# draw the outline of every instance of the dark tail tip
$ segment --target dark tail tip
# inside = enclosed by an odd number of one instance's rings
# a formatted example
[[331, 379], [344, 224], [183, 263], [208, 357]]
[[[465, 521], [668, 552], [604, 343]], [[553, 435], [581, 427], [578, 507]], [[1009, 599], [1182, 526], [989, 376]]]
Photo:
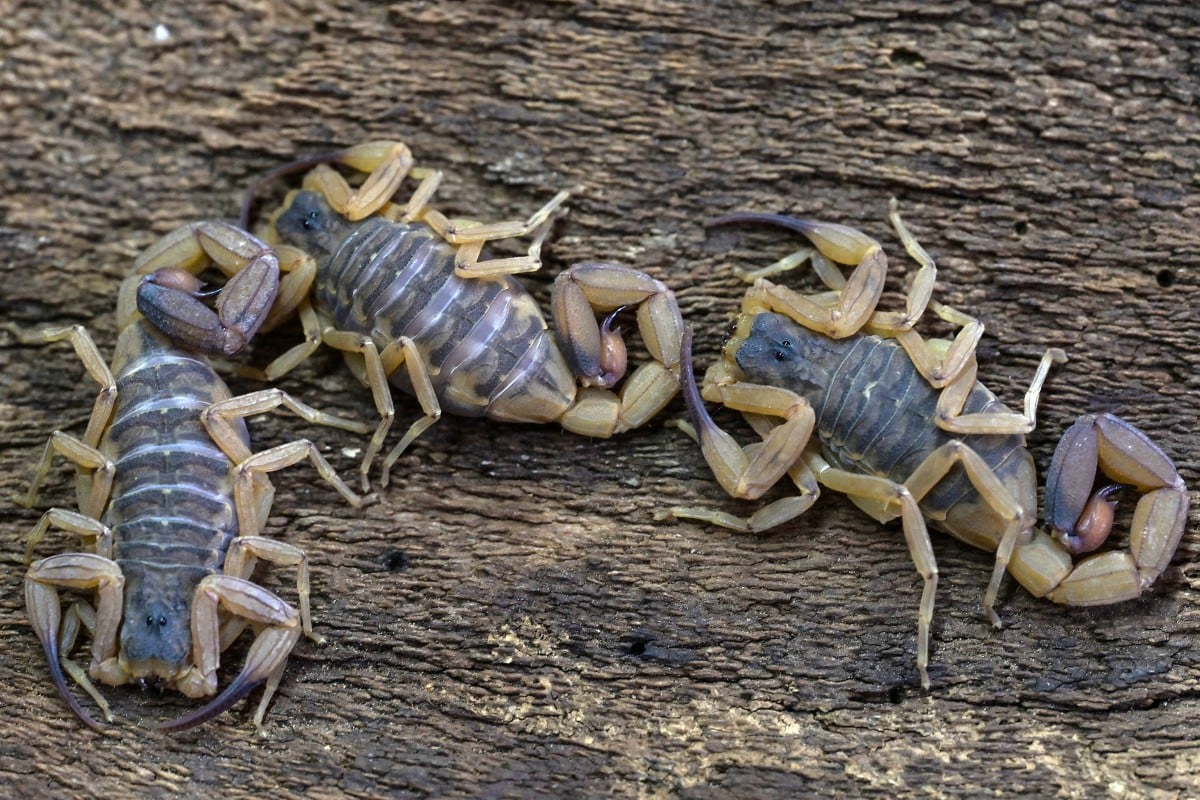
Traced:
[[265, 679], [250, 681], [239, 675], [226, 689], [210, 702], [198, 709], [182, 717], [161, 724], [157, 727], [161, 732], [172, 733], [180, 732], [195, 727], [216, 717], [246, 697], [264, 683]]
[[736, 212], [708, 220], [704, 223], [706, 227], [746, 224], [780, 227], [806, 234], [812, 230], [814, 225], [812, 221], [780, 214], [753, 212]]
[[330, 163], [338, 161], [342, 156], [343, 151], [337, 150], [323, 153], [299, 159], [274, 167], [254, 182], [246, 192], [239, 214], [237, 225], [244, 230], [248, 230], [249, 221], [256, 199], [264, 188], [280, 178], [309, 169], [320, 164]]
[[62, 667], [56, 642], [53, 637], [49, 637], [44, 643], [44, 648], [52, 678], [59, 692], [76, 716], [91, 729], [98, 731], [104, 730], [104, 726], [87, 713], [79, 702], [70, 691]]

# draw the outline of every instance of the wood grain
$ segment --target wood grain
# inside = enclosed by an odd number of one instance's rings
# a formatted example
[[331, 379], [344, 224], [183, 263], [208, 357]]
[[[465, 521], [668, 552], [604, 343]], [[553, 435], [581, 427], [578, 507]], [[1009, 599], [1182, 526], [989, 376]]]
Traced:
[[[1189, 485], [1197, 486], [1200, 377], [1198, 13], [1194, 5], [1062, 2], [841, 4], [640, 2], [448, 3], [0, 3], [1, 309], [0, 486], [8, 511], [0, 517], [0, 775], [13, 796], [175, 792], [191, 796], [515, 796], [766, 797], [813, 793], [901, 796], [1011, 793], [1069, 797], [1186, 797], [1198, 792], [1200, 752], [1194, 741], [1200, 683], [1196, 510], [1175, 562], [1144, 598], [1108, 609], [1064, 610], [1007, 585], [1001, 596], [1005, 630], [991, 631], [979, 610], [991, 559], [943, 536], [935, 543], [941, 573], [928, 694], [918, 690], [914, 658], [919, 582], [896, 526], [880, 528], [836, 495], [824, 498], [801, 520], [766, 536], [739, 536], [689, 523], [656, 521], [654, 511], [679, 502], [748, 511], [720, 494], [695, 448], [664, 420], [610, 441], [588, 441], [555, 429], [444, 419], [415, 445], [376, 504], [356, 514], [303, 466], [280, 475], [271, 530], [311, 554], [316, 620], [328, 644], [300, 643], [260, 739], [241, 707], [194, 732], [168, 738], [153, 726], [195, 706], [179, 695], [107, 689], [119, 722], [99, 736], [81, 728], [54, 690], [21, 602], [21, 540], [45, 507], [74, 503], [65, 465], [32, 511], [15, 504], [52, 429], [80, 430], [94, 394], [69, 347], [21, 347], [12, 331], [79, 321], [110, 351], [116, 287], [139, 249], [185, 220], [234, 217], [242, 190], [263, 171], [295, 156], [378, 137], [404, 138], [421, 162], [447, 171], [441, 205], [484, 220], [524, 216], [562, 187], [579, 187], [546, 250], [547, 272], [528, 281], [542, 300], [554, 273], [577, 260], [615, 260], [649, 271], [676, 289], [702, 365], [716, 358], [742, 289], [732, 267], [765, 265], [796, 243], [782, 232], [704, 229], [703, 220], [734, 209], [781, 211], [851, 224], [886, 242], [898, 291], [908, 264], [884, 220], [889, 196], [941, 267], [938, 297], [985, 320], [980, 376], [1016, 404], [1044, 347], [1065, 346], [1072, 360], [1051, 375], [1031, 448], [1043, 468], [1059, 434], [1079, 412], [1113, 410], [1139, 425], [1172, 455]], [[336, 358], [324, 353], [283, 381], [287, 391], [332, 411], [372, 418], [370, 399]], [[321, 439], [339, 470], [352, 474], [359, 438], [271, 416], [251, 426], [263, 446], [303, 435]], [[291, 329], [261, 340], [251, 358], [261, 364], [295, 340]], [[291, 576], [265, 577], [285, 594]]]

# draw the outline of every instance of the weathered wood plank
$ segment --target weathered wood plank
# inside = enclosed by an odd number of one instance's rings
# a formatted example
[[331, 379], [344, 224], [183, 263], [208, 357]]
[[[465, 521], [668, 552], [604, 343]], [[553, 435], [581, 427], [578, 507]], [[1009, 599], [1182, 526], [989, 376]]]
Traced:
[[[1115, 410], [1141, 426], [1174, 456], [1190, 486], [1197, 484], [1200, 372], [1197, 73], [1199, 14], [1193, 6], [1069, 3], [816, 5], [658, 2], [650, 3], [258, 4], [8, 4], [1, 23], [3, 324], [23, 329], [79, 320], [111, 349], [116, 287], [137, 251], [184, 220], [233, 216], [243, 187], [268, 168], [299, 154], [380, 136], [405, 138], [422, 161], [448, 171], [442, 205], [487, 220], [525, 214], [562, 187], [580, 186], [547, 249], [548, 275], [579, 259], [611, 259], [648, 270], [677, 289], [703, 365], [715, 359], [742, 288], [731, 267], [766, 264], [794, 243], [783, 233], [703, 230], [703, 219], [737, 208], [792, 212], [860, 226], [900, 254], [883, 216], [890, 195], [942, 268], [938, 297], [986, 321], [980, 373], [1002, 396], [1017, 402], [1044, 347], [1066, 346], [1073, 360], [1051, 376], [1032, 450], [1043, 467], [1059, 432], [1081, 411]], [[802, 521], [767, 536], [742, 537], [688, 523], [655, 521], [654, 511], [682, 501], [746, 510], [722, 498], [693, 445], [659, 422], [613, 441], [586, 441], [559, 431], [450, 419], [418, 441], [378, 503], [356, 515], [303, 467], [279, 476], [273, 530], [312, 555], [315, 612], [327, 645], [300, 644], [260, 741], [241, 708], [192, 734], [164, 738], [152, 726], [191, 707], [181, 696], [107, 690], [120, 723], [102, 736], [81, 729], [54, 691], [22, 607], [20, 541], [43, 507], [74, 502], [64, 475], [30, 511], [9, 505], [0, 552], [0, 771], [14, 795], [108, 793], [135, 790], [321, 797], [479, 795], [780, 796], [806, 788], [838, 793], [1183, 796], [1196, 793], [1200, 753], [1193, 742], [1199, 663], [1195, 533], [1147, 597], [1109, 610], [1063, 610], [1010, 588], [1001, 594], [1006, 630], [992, 632], [978, 613], [990, 558], [943, 537], [936, 544], [941, 576], [928, 696], [915, 688], [916, 576], [896, 528], [880, 529], [838, 497], [826, 497]], [[2, 496], [18, 495], [50, 430], [81, 425], [93, 395], [68, 347], [27, 348], [0, 336]], [[289, 392], [334, 411], [371, 417], [370, 400], [333, 356], [323, 355], [284, 381]], [[254, 423], [263, 444], [314, 433], [292, 418]], [[319, 430], [340, 470], [353, 472], [356, 437]], [[283, 331], [255, 351], [260, 364], [293, 340]]]

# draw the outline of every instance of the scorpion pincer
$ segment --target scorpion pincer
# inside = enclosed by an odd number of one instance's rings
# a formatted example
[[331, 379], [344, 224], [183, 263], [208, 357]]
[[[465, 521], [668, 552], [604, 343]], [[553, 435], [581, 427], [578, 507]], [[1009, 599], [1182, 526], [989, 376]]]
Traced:
[[[579, 263], [557, 276], [552, 293], [553, 337], [534, 299], [512, 274], [540, 269], [540, 247], [567, 193], [560, 193], [527, 220], [488, 224], [448, 218], [429, 205], [442, 173], [414, 167], [408, 147], [396, 141], [374, 142], [284, 165], [264, 177], [259, 186], [293, 171], [308, 170], [301, 190], [291, 192], [262, 237], [277, 246], [285, 273], [267, 328], [298, 311], [306, 339], [264, 368], [265, 377], [272, 380], [294, 368], [323, 343], [344, 353], [359, 378], [369, 385], [380, 419], [361, 463], [363, 488], [395, 416], [388, 381], [417, 398], [423, 412], [384, 460], [381, 481], [408, 445], [446, 412], [510, 422], [557, 422], [572, 432], [603, 438], [640, 426], [661, 410], [678, 391], [678, 357], [683, 323], [673, 294], [663, 283], [639, 271], [612, 263]], [[652, 360], [640, 366], [614, 391], [626, 372], [626, 348], [612, 317], [627, 306], [637, 306], [638, 327]], [[482, 248], [491, 241], [532, 236], [526, 255], [488, 259]], [[218, 339], [207, 329], [197, 336], [172, 332], [194, 346], [212, 350]], [[420, 181], [405, 204], [390, 202], [408, 176]], [[356, 189], [329, 163], [338, 163], [367, 175]], [[248, 192], [241, 222], [245, 227], [257, 187]], [[611, 313], [601, 325], [595, 313]]]
[[[24, 338], [28, 343], [70, 340], [88, 372], [101, 386], [83, 439], [56, 430], [45, 447], [26, 501], [31, 507], [57, 453], [78, 465], [79, 512], [52, 507], [27, 536], [26, 562], [51, 526], [81, 537], [82, 550], [45, 557], [30, 565], [25, 582], [26, 607], [59, 691], [83, 723], [100, 728], [69, 690], [63, 670], [94, 700], [111, 723], [113, 713], [91, 679], [110, 685], [155, 684], [197, 699], [216, 694], [219, 656], [248, 625], [256, 634], [242, 670], [222, 692], [204, 706], [160, 727], [173, 732], [209, 720], [265, 684], [254, 719], [258, 729], [290, 654], [302, 632], [312, 638], [307, 558], [300, 548], [261, 536], [274, 493], [266, 474], [308, 458], [349, 503], [358, 507], [362, 500], [342, 482], [312, 443], [303, 439], [252, 454], [244, 418], [284, 406], [310, 421], [365, 433], [366, 426], [317, 411], [274, 389], [233, 397], [204, 357], [179, 346], [138, 313], [167, 316], [192, 339], [207, 337], [212, 350], [234, 353], [252, 336], [274, 300], [279, 275], [276, 255], [266, 244], [230, 225], [205, 221], [185, 226], [163, 238], [137, 260], [133, 274], [122, 283], [118, 308], [119, 337], [110, 369], [83, 326], [57, 327]], [[296, 569], [300, 611], [248, 578], [258, 560]], [[213, 310], [186, 303], [177, 311], [178, 298], [192, 300], [199, 283], [194, 276], [211, 261], [232, 277]], [[92, 635], [91, 660], [86, 671], [69, 657], [81, 626]], [[92, 593], [92, 602], [79, 598], [63, 614], [58, 590]]]
[[[993, 572], [982, 602], [986, 615], [999, 627], [994, 605], [1005, 570], [1035, 596], [1070, 605], [1101, 605], [1137, 598], [1164, 571], [1179, 543], [1186, 524], [1189, 495], [1171, 459], [1137, 428], [1111, 414], [1085, 415], [1066, 432], [1052, 459], [1046, 486], [1045, 519], [1052, 532], [1036, 529], [1036, 475], [1023, 435], [1034, 430], [1037, 399], [1051, 363], [1066, 361], [1061, 349], [1046, 351], [1025, 398], [1024, 413], [1010, 412], [976, 377], [975, 347], [984, 329], [977, 320], [931, 299], [936, 265], [902, 224], [893, 199], [889, 217], [908, 254], [919, 264], [901, 313], [876, 311], [887, 267], [881, 245], [854, 228], [769, 214], [738, 213], [712, 222], [777, 224], [804, 234], [813, 246], [743, 278], [753, 281], [721, 361], [709, 369], [699, 391], [692, 371], [689, 334], [682, 355], [682, 387], [704, 457], [721, 486], [734, 498], [757, 499], [787, 473], [800, 494], [773, 501], [746, 519], [709, 509], [675, 508], [672, 514], [754, 532], [784, 523], [811, 508], [822, 486], [840, 492], [881, 523], [900, 516], [904, 535], [924, 588], [918, 615], [917, 664], [922, 687], [928, 689], [928, 644], [938, 572], [925, 521], [967, 543], [996, 553]], [[1109, 485], [1092, 495], [1098, 472], [1142, 493], [1134, 512], [1128, 550], [1110, 549], [1075, 561], [1073, 557], [1102, 547], [1113, 525]], [[764, 441], [744, 448], [715, 425], [700, 397], [742, 412]], [[809, 297], [766, 280], [766, 276], [809, 262], [831, 291]], [[924, 339], [912, 328], [927, 308], [960, 329], [952, 342]], [[845, 278], [833, 262], [856, 266]]]

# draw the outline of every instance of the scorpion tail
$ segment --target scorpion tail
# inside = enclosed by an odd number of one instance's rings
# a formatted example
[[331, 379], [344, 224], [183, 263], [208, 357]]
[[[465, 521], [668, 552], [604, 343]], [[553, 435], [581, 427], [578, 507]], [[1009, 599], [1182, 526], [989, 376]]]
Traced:
[[58, 690], [71, 709], [83, 723], [94, 730], [100, 731], [104, 729], [103, 725], [89, 715], [79, 702], [69, 690], [59, 653], [57, 643], [53, 637], [48, 637], [44, 642], [44, 648], [52, 678]]
[[222, 692], [214, 699], [202, 707], [183, 716], [158, 725], [158, 729], [163, 732], [172, 733], [186, 730], [201, 724], [221, 714], [245, 698], [266, 681], [263, 677], [250, 678], [243, 672]]
[[753, 224], [781, 227], [803, 233], [809, 232], [814, 224], [814, 222], [780, 214], [761, 212], [735, 212], [707, 220], [704, 227], [716, 227], [728, 225]]
[[244, 196], [238, 219], [238, 227], [247, 230], [255, 201], [265, 188], [281, 178], [306, 170], [319, 165], [338, 161], [343, 156], [344, 150], [338, 150], [321, 153], [295, 160], [278, 166], [270, 170], [253, 183]]
[[870, 254], [879, 250], [880, 246], [875, 240], [852, 227], [808, 219], [802, 219], [780, 214], [755, 212], [737, 212], [708, 220], [704, 227], [713, 227], [736, 224], [756, 224], [780, 227], [800, 233], [810, 240], [821, 254], [838, 263], [858, 265], [864, 261]]

